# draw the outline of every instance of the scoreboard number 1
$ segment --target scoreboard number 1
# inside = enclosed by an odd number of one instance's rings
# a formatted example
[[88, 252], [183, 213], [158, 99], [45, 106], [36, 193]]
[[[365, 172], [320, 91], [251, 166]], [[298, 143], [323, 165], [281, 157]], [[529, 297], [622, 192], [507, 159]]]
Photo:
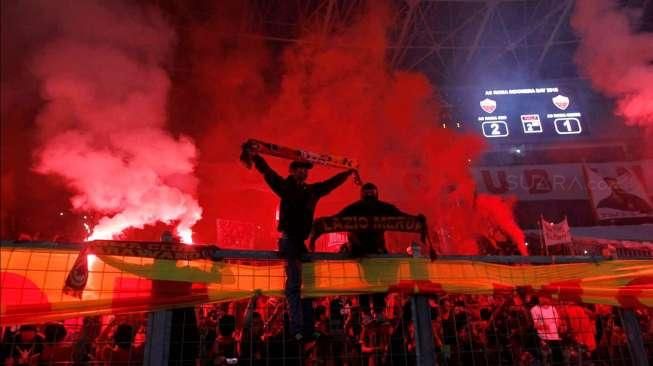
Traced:
[[489, 121], [482, 123], [482, 129], [484, 136], [489, 138], [504, 137], [508, 136], [509, 134], [507, 123], [504, 121]]
[[578, 118], [559, 118], [554, 120], [554, 125], [557, 133], [561, 135], [572, 134], [579, 134], [582, 132], [582, 128], [580, 122]]

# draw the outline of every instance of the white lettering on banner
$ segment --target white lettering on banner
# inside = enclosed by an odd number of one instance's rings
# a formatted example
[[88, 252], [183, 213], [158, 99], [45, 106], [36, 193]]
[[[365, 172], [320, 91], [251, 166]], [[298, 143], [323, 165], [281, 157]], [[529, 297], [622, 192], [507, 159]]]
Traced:
[[561, 113], [547, 114], [547, 118], [551, 119], [556, 118], [566, 118], [581, 117], [581, 113], [579, 112], [574, 112], [570, 113]]
[[[554, 164], [550, 165], [533, 165], [494, 167], [477, 167], [472, 170], [479, 192], [503, 195], [514, 195], [521, 200], [578, 200], [589, 199], [589, 195], [583, 174], [582, 164]], [[653, 196], [653, 160], [629, 162], [589, 164], [600, 168], [615, 169], [622, 167], [632, 170], [644, 183], [645, 190], [649, 196]]]
[[552, 88], [536, 88], [516, 89], [512, 89], [486, 90], [484, 95], [505, 95], [510, 94], [508, 95], [523, 94], [533, 94], [554, 93], [558, 93], [559, 91], [557, 87]]

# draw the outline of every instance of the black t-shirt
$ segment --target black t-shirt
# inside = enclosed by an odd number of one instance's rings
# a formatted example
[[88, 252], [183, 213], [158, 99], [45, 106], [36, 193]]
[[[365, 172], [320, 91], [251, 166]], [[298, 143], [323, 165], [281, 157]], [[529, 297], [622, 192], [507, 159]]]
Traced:
[[[349, 240], [352, 246], [351, 250], [353, 255], [388, 253], [385, 244], [384, 231], [380, 230], [365, 231], [349, 232]], [[337, 215], [342, 217], [355, 216], [400, 216], [407, 215], [392, 204], [378, 200], [360, 200], [341, 210]]]

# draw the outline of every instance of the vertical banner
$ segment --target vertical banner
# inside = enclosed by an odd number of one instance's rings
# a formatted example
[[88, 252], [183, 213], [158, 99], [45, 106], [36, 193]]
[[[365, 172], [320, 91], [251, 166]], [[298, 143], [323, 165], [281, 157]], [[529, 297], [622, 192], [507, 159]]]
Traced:
[[66, 278], [63, 290], [64, 293], [81, 299], [83, 291], [87, 283], [89, 274], [88, 265], [88, 247], [80, 252], [73, 265], [73, 267]]
[[585, 165], [583, 170], [589, 195], [598, 220], [607, 220], [631, 218], [653, 218], [653, 205], [646, 194], [643, 184], [632, 170], [624, 167], [617, 167]]
[[572, 242], [571, 232], [566, 216], [561, 222], [557, 223], [550, 222], [546, 220], [541, 216], [541, 222], [542, 232], [544, 240], [545, 245], [548, 246], [559, 244], [566, 244]]

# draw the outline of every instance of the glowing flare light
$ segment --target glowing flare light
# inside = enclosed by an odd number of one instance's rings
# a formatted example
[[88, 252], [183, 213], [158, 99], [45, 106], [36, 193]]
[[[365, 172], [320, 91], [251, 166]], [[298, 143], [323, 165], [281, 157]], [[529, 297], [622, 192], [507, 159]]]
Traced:
[[177, 227], [177, 232], [180, 238], [182, 243], [190, 245], [191, 244], [193, 244], [193, 239], [192, 237], [193, 233], [191, 229], [189, 228], [185, 228]]

